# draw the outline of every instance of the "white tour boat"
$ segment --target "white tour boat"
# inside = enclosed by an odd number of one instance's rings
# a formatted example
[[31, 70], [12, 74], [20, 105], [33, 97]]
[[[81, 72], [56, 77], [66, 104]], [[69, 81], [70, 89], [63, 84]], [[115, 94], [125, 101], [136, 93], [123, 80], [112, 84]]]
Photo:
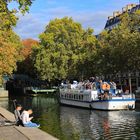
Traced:
[[126, 93], [119, 92], [122, 90], [116, 90], [115, 95], [112, 95], [109, 91], [106, 95], [106, 93], [102, 94], [99, 94], [97, 88], [96, 90], [96, 86], [93, 86], [89, 89], [83, 88], [83, 86], [79, 85], [71, 84], [69, 85], [65, 85], [60, 88], [60, 97], [59, 99], [61, 104], [63, 104], [73, 106], [88, 108], [92, 109], [107, 110], [118, 110], [131, 109], [135, 109], [135, 98], [134, 94]]

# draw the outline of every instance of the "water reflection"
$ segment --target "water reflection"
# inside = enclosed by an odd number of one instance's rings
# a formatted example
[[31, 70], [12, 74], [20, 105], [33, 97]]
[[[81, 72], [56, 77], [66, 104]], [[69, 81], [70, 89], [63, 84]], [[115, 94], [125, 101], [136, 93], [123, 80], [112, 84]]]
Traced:
[[90, 119], [91, 124], [90, 126], [91, 130], [90, 128], [92, 134], [92, 138], [97, 139], [107, 139], [105, 140], [121, 139], [125, 138], [126, 139], [136, 139], [136, 137], [137, 137], [134, 129], [136, 126], [136, 116], [133, 114], [136, 112], [132, 111], [117, 111], [111, 112], [113, 111], [108, 112], [100, 111], [92, 111]]
[[[25, 107], [28, 108], [32, 108], [34, 112], [34, 117], [35, 117], [34, 121], [39, 122], [41, 125], [41, 129], [57, 137], [61, 140], [112, 140], [121, 139], [132, 140], [136, 140], [140, 139], [140, 114], [139, 110], [131, 111], [105, 111], [89, 110], [77, 108], [62, 106], [59, 105], [57, 99], [43, 96], [39, 96], [37, 97], [15, 97], [18, 101], [20, 103]], [[13, 109], [11, 105], [11, 101], [13, 98], [11, 99], [5, 99], [5, 101], [0, 100], [2, 106], [6, 108], [7, 108], [12, 111], [13, 111]], [[136, 106], [140, 106], [140, 104], [136, 104]]]
[[136, 132], [135, 133], [136, 123], [136, 115], [140, 115], [140, 114], [135, 112], [136, 111], [116, 111], [112, 112], [98, 111], [93, 110], [95, 111], [84, 110], [66, 107], [61, 107], [61, 116], [60, 114], [62, 129], [63, 127], [63, 132], [68, 135], [73, 134], [77, 135], [78, 138], [77, 139], [83, 140], [104, 139], [108, 140], [119, 139], [123, 139], [125, 136], [125, 139], [134, 139], [138, 138]]
[[89, 133], [90, 125], [89, 119], [90, 121], [90, 111], [88, 110], [81, 109], [83, 110], [77, 108], [67, 107], [62, 106], [60, 110], [60, 118], [61, 122], [62, 132], [67, 135], [67, 139], [75, 139], [73, 140], [86, 139], [90, 137], [88, 137]]

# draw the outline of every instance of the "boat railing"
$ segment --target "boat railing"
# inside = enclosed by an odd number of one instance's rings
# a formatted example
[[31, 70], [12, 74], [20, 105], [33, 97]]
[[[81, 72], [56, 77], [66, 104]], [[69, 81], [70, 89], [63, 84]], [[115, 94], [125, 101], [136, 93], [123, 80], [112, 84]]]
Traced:
[[59, 90], [62, 92], [63, 94], [63, 92], [66, 93], [79, 93], [81, 91], [78, 89], [72, 89], [64, 88]]
[[61, 88], [60, 91], [61, 93], [65, 93], [78, 94], [84, 94], [82, 93], [87, 94], [91, 93], [91, 90], [87, 89], [89, 90], [86, 89], [78, 88], [73, 89], [65, 88]]
[[133, 94], [124, 95], [126, 94], [122, 95], [122, 98], [125, 99], [135, 99], [135, 95]]

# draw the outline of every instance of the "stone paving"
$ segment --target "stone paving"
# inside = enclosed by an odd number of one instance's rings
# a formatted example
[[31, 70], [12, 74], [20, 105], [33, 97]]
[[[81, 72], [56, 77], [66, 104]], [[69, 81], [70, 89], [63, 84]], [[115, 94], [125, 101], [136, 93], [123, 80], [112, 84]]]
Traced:
[[5, 123], [6, 119], [0, 114], [0, 126], [3, 126]]
[[27, 137], [21, 133], [21, 132], [17, 130], [12, 126], [2, 126], [4, 127], [0, 127], [0, 140], [29, 140], [28, 137]]

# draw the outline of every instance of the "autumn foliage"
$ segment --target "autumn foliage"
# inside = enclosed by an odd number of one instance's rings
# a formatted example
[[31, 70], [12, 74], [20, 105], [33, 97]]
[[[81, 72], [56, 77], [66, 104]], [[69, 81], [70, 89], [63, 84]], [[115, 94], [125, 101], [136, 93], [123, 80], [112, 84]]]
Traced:
[[33, 47], [34, 49], [37, 45], [38, 47], [39, 42], [36, 40], [30, 39], [26, 39], [22, 41], [22, 44], [23, 46], [20, 52], [20, 57], [21, 55], [22, 59], [21, 61], [17, 63], [17, 73], [20, 74], [26, 74], [32, 76], [34, 76], [34, 69], [31, 58], [30, 57], [32, 53]]
[[8, 74], [12, 73], [12, 72], [16, 67], [16, 54], [17, 56], [16, 48], [10, 46], [13, 44], [4, 43], [0, 41], [0, 47], [1, 45], [0, 50], [0, 73], [3, 74]]
[[9, 75], [13, 73], [16, 69], [16, 63], [20, 58], [19, 51], [21, 47], [21, 43], [19, 37], [11, 30], [10, 30], [6, 32], [7, 31], [1, 31], [0, 29], [0, 82], [1, 84], [2, 76], [5, 75]]
[[24, 59], [28, 58], [32, 52], [32, 47], [36, 45], [38, 45], [39, 42], [36, 40], [30, 39], [26, 39], [22, 41], [23, 47], [21, 50], [20, 54], [24, 57]]

